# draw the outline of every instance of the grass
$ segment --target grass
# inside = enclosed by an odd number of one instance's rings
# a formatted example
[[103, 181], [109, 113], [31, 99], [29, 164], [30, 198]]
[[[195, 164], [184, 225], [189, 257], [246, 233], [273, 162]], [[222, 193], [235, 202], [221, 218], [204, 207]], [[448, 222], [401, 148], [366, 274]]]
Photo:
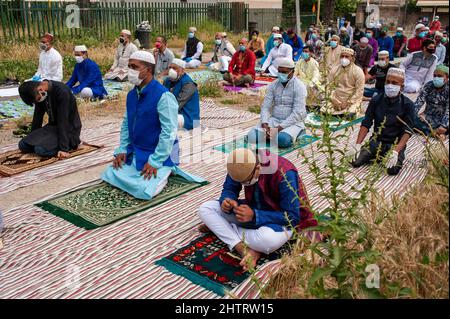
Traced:
[[204, 83], [200, 85], [199, 86], [199, 93], [201, 97], [217, 98], [223, 96], [224, 92], [223, 93], [223, 88], [215, 81], [209, 80]]

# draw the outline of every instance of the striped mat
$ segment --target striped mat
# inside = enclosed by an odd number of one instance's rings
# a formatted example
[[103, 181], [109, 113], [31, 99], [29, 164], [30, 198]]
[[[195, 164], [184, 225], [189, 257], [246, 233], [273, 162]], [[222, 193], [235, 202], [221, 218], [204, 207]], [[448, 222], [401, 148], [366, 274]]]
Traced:
[[224, 128], [258, 119], [260, 115], [250, 112], [237, 110], [226, 107], [221, 107], [216, 105], [212, 99], [206, 99], [201, 101], [200, 108], [201, 123], [205, 126], [211, 128]]
[[[200, 235], [196, 229], [200, 222], [197, 213], [198, 207], [207, 200], [219, 197], [226, 171], [224, 153], [212, 152], [205, 162], [187, 164], [181, 167], [209, 181], [208, 185], [194, 190], [146, 211], [97, 229], [85, 231], [32, 205], [19, 207], [4, 213], [5, 226], [4, 247], [0, 252], [0, 298], [218, 298], [218, 295], [193, 284], [189, 280], [171, 273], [162, 267], [155, 265], [156, 261], [184, 246]], [[379, 192], [388, 196], [405, 193], [408, 188], [422, 181], [427, 171], [424, 161], [424, 148], [422, 138], [415, 136], [408, 142], [407, 157], [404, 167], [398, 176], [383, 176], [375, 185]], [[327, 200], [322, 198], [314, 177], [295, 151], [286, 155], [300, 170], [314, 208], [322, 212], [328, 205]], [[257, 298], [259, 293], [248, 279], [232, 291], [233, 295], [244, 298]], [[352, 196], [352, 186], [359, 185], [356, 176], [362, 177], [367, 173], [367, 168], [361, 167], [352, 171], [344, 190]], [[265, 264], [258, 272], [256, 276], [265, 282], [277, 268], [278, 260]], [[315, 157], [320, 168], [324, 166], [327, 159], [314, 153], [317, 143], [304, 148], [305, 156]], [[356, 138], [357, 130], [351, 130], [351, 142]]]

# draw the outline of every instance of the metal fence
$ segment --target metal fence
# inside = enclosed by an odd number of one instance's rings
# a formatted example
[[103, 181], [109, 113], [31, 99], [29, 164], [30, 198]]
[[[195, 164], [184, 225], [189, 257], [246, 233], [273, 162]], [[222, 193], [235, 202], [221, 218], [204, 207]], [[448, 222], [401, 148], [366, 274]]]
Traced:
[[141, 21], [148, 21], [152, 27], [152, 31], [164, 34], [175, 34], [180, 26], [188, 24], [197, 25], [210, 21], [214, 21], [221, 24], [225, 30], [236, 32], [247, 30], [248, 22], [248, 5], [240, 2], [228, 3], [165, 3], [143, 2], [102, 2], [88, 3], [78, 6], [76, 2], [59, 2], [53, 1], [33, 2], [22, 0], [0, 0], [0, 38], [12, 41], [25, 40], [38, 37], [47, 32], [60, 36], [65, 35], [80, 35], [88, 33], [98, 37], [101, 37], [124, 28], [134, 30]]

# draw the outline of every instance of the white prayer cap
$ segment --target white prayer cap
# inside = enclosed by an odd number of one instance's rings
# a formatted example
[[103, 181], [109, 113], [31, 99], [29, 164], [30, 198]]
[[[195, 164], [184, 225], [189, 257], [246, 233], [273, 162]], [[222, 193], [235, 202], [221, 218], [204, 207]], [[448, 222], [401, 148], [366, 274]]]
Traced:
[[443, 33], [442, 33], [438, 31], [436, 31], [435, 34], [435, 36], [438, 36], [443, 37]]
[[405, 71], [403, 69], [399, 68], [390, 68], [387, 73], [387, 76], [392, 75], [398, 76], [404, 78], [405, 78]]
[[280, 31], [280, 28], [277, 26], [273, 26], [272, 31]]
[[425, 30], [429, 31], [431, 29], [429, 27], [425, 26]]
[[282, 35], [280, 34], [274, 34], [273, 38], [275, 39], [282, 38]]
[[133, 59], [143, 61], [148, 63], [155, 64], [155, 61], [154, 56], [152, 53], [142, 50], [137, 50], [139, 51], [135, 51], [130, 57], [130, 59]]
[[389, 52], [385, 50], [381, 51], [378, 53], [379, 58], [381, 56], [389, 56]]
[[374, 23], [369, 23], [368, 29], [369, 28], [374, 28], [375, 27]]
[[439, 19], [440, 17], [436, 15], [435, 18], [435, 19]]
[[227, 37], [227, 33], [226, 32], [222, 32], [222, 37]]
[[132, 34], [131, 31], [127, 30], [128, 29], [124, 29], [120, 32], [129, 36], [133, 35]]
[[340, 39], [339, 35], [335, 34], [331, 36], [331, 39], [334, 39], [340, 41]]
[[196, 27], [189, 27], [189, 32], [191, 32], [195, 33], [197, 31]]
[[363, 36], [360, 40], [360, 43], [364, 44], [368, 44], [369, 42], [368, 38], [364, 37]]
[[229, 175], [234, 181], [239, 182], [244, 182], [248, 180], [251, 176], [254, 171], [257, 164], [257, 159], [255, 154], [250, 149], [244, 148], [240, 148], [232, 151], [228, 157], [227, 162], [227, 171]]
[[185, 69], [186, 65], [186, 62], [180, 59], [173, 59], [172, 64], [174, 64], [184, 69]]
[[77, 45], [76, 47], [75, 45], [74, 51], [77, 52], [87, 52], [87, 47], [84, 45]]
[[278, 59], [277, 59], [276, 63], [278, 67], [293, 68], [295, 67], [294, 60], [293, 62], [292, 58], [280, 58]]
[[344, 27], [342, 27], [341, 26], [340, 31], [346, 31], [348, 30]]
[[397, 31], [402, 31], [403, 32], [404, 31], [402, 27], [397, 27]]
[[417, 30], [425, 27], [425, 25], [421, 23], [420, 23], [415, 26], [415, 30]]

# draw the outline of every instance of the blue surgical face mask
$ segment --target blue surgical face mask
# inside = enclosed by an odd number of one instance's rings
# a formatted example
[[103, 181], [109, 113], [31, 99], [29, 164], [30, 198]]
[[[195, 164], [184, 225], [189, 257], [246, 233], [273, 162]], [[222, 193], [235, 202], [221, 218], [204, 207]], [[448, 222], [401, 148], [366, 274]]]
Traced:
[[398, 37], [402, 36], [402, 33], [400, 32], [396, 32], [396, 34]]
[[372, 36], [372, 34], [371, 33], [367, 33], [365, 34], [366, 38], [370, 39]]
[[309, 59], [310, 55], [309, 53], [303, 52], [302, 51], [301, 57], [305, 60]]
[[312, 39], [316, 39], [317, 37], [317, 35], [316, 34], [312, 34], [311, 37]]
[[193, 32], [189, 32], [188, 34], [188, 38], [194, 38], [194, 36], [195, 36]]
[[436, 88], [440, 88], [444, 86], [445, 82], [444, 78], [442, 77], [434, 77], [433, 80], [433, 84]]
[[241, 52], [247, 51], [246, 50], [246, 46], [244, 45], [240, 45], [239, 48]]
[[334, 48], [337, 47], [337, 42], [335, 41], [330, 41], [330, 47]]
[[278, 47], [280, 44], [280, 42], [276, 40], [273, 42], [274, 47]]
[[287, 74], [286, 73], [282, 73], [278, 72], [278, 78], [281, 83], [287, 83], [289, 80], [289, 78], [288, 78], [291, 72]]
[[427, 32], [425, 31], [421, 32], [420, 31], [419, 36], [420, 38], [424, 38], [427, 34]]

